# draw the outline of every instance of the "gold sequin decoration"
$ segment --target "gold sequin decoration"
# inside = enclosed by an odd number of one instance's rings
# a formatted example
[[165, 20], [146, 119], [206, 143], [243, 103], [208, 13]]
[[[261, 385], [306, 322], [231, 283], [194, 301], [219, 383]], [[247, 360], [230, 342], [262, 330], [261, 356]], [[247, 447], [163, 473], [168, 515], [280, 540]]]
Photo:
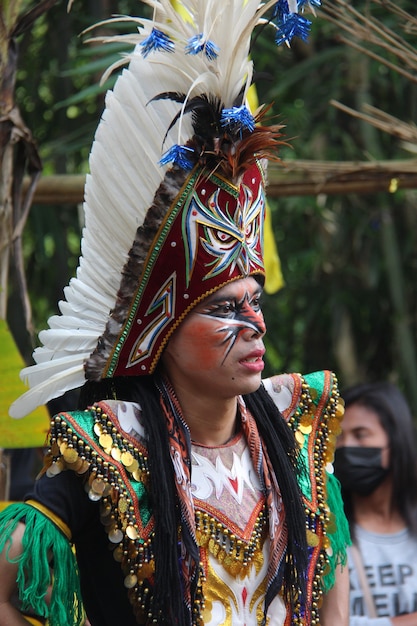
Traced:
[[114, 543], [119, 543], [123, 540], [123, 535], [122, 531], [118, 528], [114, 528], [108, 535], [111, 542]]
[[319, 537], [312, 531], [308, 529], [307, 529], [306, 533], [308, 546], [315, 547], [319, 544]]
[[124, 586], [129, 589], [133, 588], [136, 584], [137, 584], [138, 580], [137, 576], [133, 573], [130, 573], [129, 575], [125, 577], [124, 582]]
[[300, 430], [297, 430], [295, 433], [295, 438], [301, 447], [304, 445], [304, 440], [305, 438], [303, 434]]
[[113, 551], [113, 558], [118, 562], [122, 562], [123, 554], [124, 553], [122, 545], [118, 544]]
[[300, 419], [300, 425], [305, 426], [305, 427], [312, 426], [313, 420], [312, 416], [309, 414], [303, 414]]
[[124, 498], [120, 498], [118, 502], [118, 508], [121, 513], [125, 513], [128, 509], [128, 503], [126, 499]]
[[336, 411], [335, 413], [337, 418], [341, 420], [343, 418], [345, 410], [345, 404], [343, 399], [339, 397], [337, 401]]
[[110, 450], [113, 442], [111, 435], [107, 434], [108, 433], [104, 433], [99, 436], [99, 442], [103, 449], [108, 450]]
[[75, 463], [78, 459], [78, 455], [77, 451], [73, 448], [72, 447], [68, 447], [64, 450], [63, 455], [63, 457], [65, 462], [71, 464]]
[[135, 459], [133, 459], [131, 464], [129, 464], [126, 468], [129, 472], [133, 474], [138, 470], [139, 466], [139, 464], [137, 460]]
[[119, 448], [115, 446], [113, 446], [111, 450], [111, 455], [114, 460], [119, 461], [121, 460], [121, 454], [122, 454]]
[[128, 525], [126, 529], [126, 535], [132, 540], [136, 540], [138, 537], [138, 533], [135, 527], [131, 525]]
[[126, 451], [121, 454], [121, 459], [120, 459], [122, 463], [125, 467], [128, 467], [133, 463], [134, 459], [131, 453]]
[[103, 479], [97, 478], [96, 478], [92, 481], [91, 485], [92, 489], [99, 494], [103, 494], [106, 485]]
[[196, 524], [196, 538], [199, 546], [208, 550], [223, 566], [228, 572], [234, 576], [240, 575], [244, 577], [253, 565], [258, 573], [263, 564], [263, 556], [262, 549], [266, 533], [267, 519], [266, 511], [262, 510], [255, 523], [250, 539], [246, 542], [234, 535], [229, 529], [205, 512], [197, 510], [195, 514]]

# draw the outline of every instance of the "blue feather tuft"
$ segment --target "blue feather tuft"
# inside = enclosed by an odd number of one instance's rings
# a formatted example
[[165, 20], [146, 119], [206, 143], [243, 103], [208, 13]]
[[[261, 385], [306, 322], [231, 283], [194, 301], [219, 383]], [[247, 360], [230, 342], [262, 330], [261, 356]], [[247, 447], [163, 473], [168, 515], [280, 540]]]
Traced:
[[190, 170], [194, 167], [195, 161], [195, 154], [194, 149], [186, 146], [176, 144], [165, 152], [159, 161], [159, 165], [165, 165], [171, 163], [173, 163], [185, 170]]
[[311, 21], [298, 14], [291, 13], [286, 17], [279, 21], [277, 34], [275, 40], [276, 44], [280, 45], [285, 42], [289, 44], [294, 37], [298, 37], [305, 41], [307, 40], [310, 31]]
[[185, 50], [187, 54], [196, 55], [202, 52], [204, 52], [206, 56], [209, 60], [215, 60], [218, 56], [219, 52], [219, 48], [215, 43], [210, 40], [205, 40], [203, 33], [199, 33], [201, 34], [196, 35], [189, 39], [187, 44]]
[[153, 28], [149, 36], [140, 43], [142, 56], [145, 58], [152, 52], [157, 51], [173, 52], [175, 48], [174, 42], [163, 32], [159, 29]]
[[247, 130], [252, 133], [255, 128], [255, 123], [254, 118], [246, 106], [242, 105], [243, 106], [223, 109], [220, 120], [223, 127], [235, 132], [240, 131]]

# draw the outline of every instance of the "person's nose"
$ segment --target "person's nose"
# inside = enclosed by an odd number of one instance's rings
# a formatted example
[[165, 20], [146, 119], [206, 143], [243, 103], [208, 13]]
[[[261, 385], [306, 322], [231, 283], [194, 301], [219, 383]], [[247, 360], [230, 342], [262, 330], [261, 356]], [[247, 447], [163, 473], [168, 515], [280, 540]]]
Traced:
[[247, 340], [252, 340], [256, 338], [261, 338], [265, 335], [266, 327], [263, 315], [261, 311], [254, 311], [248, 307], [249, 310], [245, 312], [245, 316], [247, 324], [243, 332], [244, 336]]

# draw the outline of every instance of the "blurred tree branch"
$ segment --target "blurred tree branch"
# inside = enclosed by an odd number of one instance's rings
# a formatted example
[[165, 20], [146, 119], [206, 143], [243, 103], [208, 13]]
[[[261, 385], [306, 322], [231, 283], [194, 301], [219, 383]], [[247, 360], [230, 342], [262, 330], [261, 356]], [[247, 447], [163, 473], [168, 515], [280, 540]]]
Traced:
[[[55, 4], [56, 0], [43, 0], [27, 11], [22, 11], [27, 3], [20, 0], [4, 0], [0, 6], [0, 319], [6, 319], [7, 307], [7, 290], [10, 262], [14, 262], [20, 298], [22, 303], [27, 330], [31, 334], [31, 309], [26, 286], [21, 239], [22, 232], [27, 219], [37, 181], [41, 171], [41, 162], [38, 151], [30, 131], [24, 122], [16, 103], [14, 94], [18, 61], [18, 49], [17, 38], [32, 27], [34, 21]], [[23, 176], [28, 173], [28, 180], [23, 191]]]
[[[280, 164], [270, 164], [268, 172], [269, 183], [266, 194], [270, 197], [296, 196], [326, 194], [330, 195], [351, 193], [364, 194], [385, 191], [394, 192], [400, 189], [417, 189], [417, 158], [403, 161], [349, 162], [305, 161], [301, 160], [290, 161]], [[78, 204], [83, 201], [85, 175], [52, 175], [40, 178], [34, 196], [34, 203], [53, 205]], [[25, 184], [29, 185], [29, 180], [25, 179]]]

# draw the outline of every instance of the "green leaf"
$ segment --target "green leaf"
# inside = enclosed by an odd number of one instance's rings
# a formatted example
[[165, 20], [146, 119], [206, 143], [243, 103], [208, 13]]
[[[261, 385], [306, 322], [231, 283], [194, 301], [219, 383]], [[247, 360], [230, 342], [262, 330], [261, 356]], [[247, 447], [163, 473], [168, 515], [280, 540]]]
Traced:
[[0, 342], [2, 353], [2, 357], [0, 361], [0, 379], [2, 383], [0, 387], [0, 448], [20, 448], [41, 447], [45, 445], [50, 419], [49, 414], [45, 405], [21, 420], [12, 419], [8, 414], [8, 409], [14, 400], [28, 389], [19, 378], [19, 371], [24, 367], [24, 363], [5, 320], [0, 320]]

